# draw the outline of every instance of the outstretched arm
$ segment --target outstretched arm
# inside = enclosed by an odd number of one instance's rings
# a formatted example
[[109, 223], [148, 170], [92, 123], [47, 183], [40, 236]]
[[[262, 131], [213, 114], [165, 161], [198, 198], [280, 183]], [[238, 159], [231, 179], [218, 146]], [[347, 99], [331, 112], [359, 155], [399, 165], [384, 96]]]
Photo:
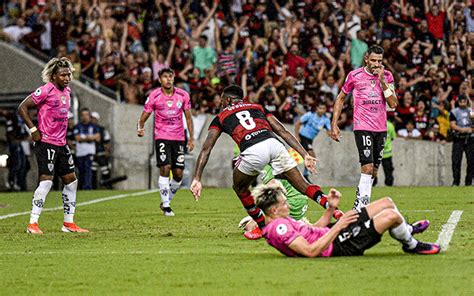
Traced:
[[340, 232], [343, 229], [358, 219], [358, 214], [354, 210], [350, 210], [350, 211], [343, 215], [341, 219], [324, 235], [322, 237], [311, 244], [307, 240], [301, 236], [297, 237], [289, 246], [290, 249], [296, 253], [302, 256], [309, 257], [316, 257], [320, 255], [323, 251], [327, 249], [337, 236]]
[[207, 138], [203, 144], [202, 148], [197, 160], [196, 167], [192, 183], [190, 188], [196, 201], [198, 201], [200, 197], [202, 188], [202, 184], [200, 182], [203, 170], [207, 163], [210, 154], [215, 144], [221, 133], [221, 132], [213, 128], [208, 131]]

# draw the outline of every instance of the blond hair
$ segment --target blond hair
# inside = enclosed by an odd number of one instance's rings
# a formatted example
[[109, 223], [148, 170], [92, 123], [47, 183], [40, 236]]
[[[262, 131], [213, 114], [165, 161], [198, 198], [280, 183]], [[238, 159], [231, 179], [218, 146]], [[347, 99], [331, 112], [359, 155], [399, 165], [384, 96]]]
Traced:
[[64, 57], [60, 57], [62, 58], [54, 58], [52, 59], [47, 63], [42, 71], [41, 75], [43, 82], [47, 83], [51, 81], [52, 79], [53, 74], [56, 74], [59, 69], [62, 68], [68, 68], [73, 72], [74, 72], [74, 68], [71, 62], [68, 58]]
[[252, 195], [255, 199], [256, 205], [266, 213], [270, 208], [278, 202], [278, 197], [281, 196], [286, 197], [286, 191], [281, 182], [273, 182], [266, 184], [262, 184], [258, 186], [252, 191]]

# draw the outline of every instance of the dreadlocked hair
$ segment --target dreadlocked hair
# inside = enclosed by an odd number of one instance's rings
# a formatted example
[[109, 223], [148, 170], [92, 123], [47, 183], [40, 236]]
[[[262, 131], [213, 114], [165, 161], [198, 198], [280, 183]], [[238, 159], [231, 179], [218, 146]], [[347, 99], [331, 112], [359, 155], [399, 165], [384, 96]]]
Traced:
[[57, 71], [61, 68], [68, 68], [73, 72], [74, 72], [74, 68], [71, 62], [68, 58], [64, 57], [60, 57], [62, 58], [54, 58], [52, 59], [47, 63], [42, 71], [41, 76], [44, 83], [48, 83], [52, 80], [52, 76], [57, 73]]
[[270, 208], [278, 202], [278, 196], [286, 196], [286, 190], [280, 182], [273, 182], [270, 184], [262, 184], [258, 186], [252, 191], [252, 195], [255, 199], [257, 207], [261, 209], [266, 213]]

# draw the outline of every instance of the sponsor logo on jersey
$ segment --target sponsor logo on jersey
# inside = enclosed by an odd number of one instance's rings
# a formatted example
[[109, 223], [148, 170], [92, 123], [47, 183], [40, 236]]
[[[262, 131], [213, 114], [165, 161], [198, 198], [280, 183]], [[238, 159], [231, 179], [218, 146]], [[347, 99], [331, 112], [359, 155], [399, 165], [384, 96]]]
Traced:
[[284, 224], [279, 224], [276, 228], [276, 230], [277, 234], [282, 235], [286, 234], [288, 230], [286, 225]]
[[245, 140], [249, 140], [253, 137], [258, 135], [261, 134], [261, 133], [266, 131], [266, 129], [261, 129], [263, 130], [260, 130], [250, 133], [245, 136]]

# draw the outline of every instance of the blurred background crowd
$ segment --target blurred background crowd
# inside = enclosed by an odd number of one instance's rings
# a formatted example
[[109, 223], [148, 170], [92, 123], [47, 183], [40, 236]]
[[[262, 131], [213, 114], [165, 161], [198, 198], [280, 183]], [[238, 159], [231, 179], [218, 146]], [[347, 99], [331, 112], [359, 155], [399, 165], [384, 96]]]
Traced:
[[[195, 114], [218, 112], [219, 95], [222, 88], [230, 83], [242, 85], [249, 101], [260, 103], [284, 122], [293, 123], [304, 113], [315, 108], [318, 102], [325, 102], [330, 116], [334, 100], [343, 85], [345, 77], [350, 71], [363, 65], [364, 52], [373, 44], [380, 44], [385, 50], [384, 66], [394, 74], [400, 106], [389, 114], [397, 130], [406, 129], [415, 138], [446, 142], [450, 137], [449, 113], [461, 96], [471, 97], [474, 66], [472, 51], [474, 40], [474, 9], [470, 0], [350, 0], [346, 1], [302, 0], [230, 0], [226, 1], [114, 0], [105, 1], [91, 0], [64, 1], [56, 0], [12, 0], [0, 2], [1, 38], [17, 44], [46, 57], [67, 56], [74, 62], [77, 78], [126, 103], [143, 104], [152, 88], [159, 86], [157, 78], [159, 69], [169, 66], [175, 70], [177, 86], [185, 89], [190, 93]], [[348, 98], [339, 123], [342, 129], [352, 129], [351, 97]]]

